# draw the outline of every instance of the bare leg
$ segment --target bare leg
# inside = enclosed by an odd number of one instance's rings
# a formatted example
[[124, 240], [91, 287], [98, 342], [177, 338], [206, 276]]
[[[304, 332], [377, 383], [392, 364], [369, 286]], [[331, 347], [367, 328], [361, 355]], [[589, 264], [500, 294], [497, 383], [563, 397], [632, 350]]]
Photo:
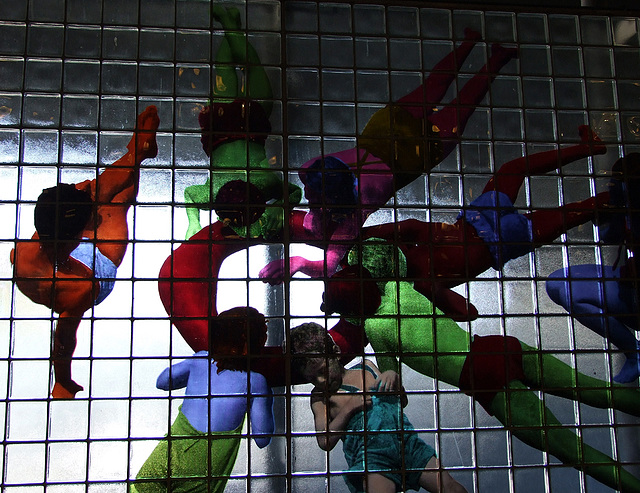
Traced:
[[149, 106], [138, 116], [136, 128], [133, 136], [127, 147], [128, 151], [123, 157], [106, 168], [104, 172], [98, 176], [95, 182], [94, 200], [98, 205], [111, 203], [115, 196], [133, 185], [132, 191], [129, 200], [134, 201], [137, 190], [139, 167], [144, 159], [156, 157], [157, 153], [156, 133], [159, 123], [156, 106]]
[[447, 493], [465, 493], [468, 491], [459, 483], [446, 471], [440, 468], [440, 460], [434, 457], [429, 460], [424, 472], [420, 475], [419, 483], [421, 487], [432, 493], [438, 493], [442, 492]]
[[544, 174], [570, 163], [594, 155], [606, 153], [606, 148], [601, 142], [598, 136], [585, 124], [578, 128], [582, 143], [580, 144], [551, 151], [542, 152], [530, 155], [510, 161], [502, 165], [495, 175], [486, 185], [484, 192], [496, 191], [506, 194], [514, 203], [526, 176]]
[[396, 487], [393, 481], [392, 481], [381, 474], [376, 474], [372, 473], [370, 474], [366, 474], [365, 479], [363, 479], [364, 487], [364, 491], [367, 493], [396, 493]]
[[119, 267], [126, 250], [128, 238], [127, 211], [137, 196], [139, 173], [139, 166], [144, 159], [157, 156], [156, 132], [159, 122], [155, 106], [151, 106], [139, 115], [136, 131], [128, 146], [128, 152], [125, 156], [109, 167], [97, 178], [97, 187], [99, 192], [111, 191], [112, 195], [103, 197], [98, 203], [96, 225], [83, 232], [83, 236], [97, 240], [97, 245], [101, 252]]
[[61, 316], [56, 324], [52, 352], [51, 356], [53, 361], [55, 382], [51, 397], [59, 399], [70, 399], [74, 398], [76, 393], [83, 390], [84, 388], [71, 379], [71, 367], [72, 357], [77, 343], [76, 334], [81, 318]]
[[[240, 31], [241, 25], [240, 12], [235, 8], [226, 8], [216, 3], [213, 7], [213, 15], [216, 20], [221, 23], [225, 31], [225, 41], [216, 55], [216, 67], [217, 76], [221, 70], [225, 70], [224, 83], [229, 88], [220, 93], [214, 86], [214, 95], [231, 95], [230, 87], [234, 87], [232, 97], [243, 95], [253, 99], [271, 99], [273, 95], [270, 81], [258, 55], [253, 46], [248, 42], [244, 33]], [[247, 80], [240, 91], [237, 87], [237, 76], [235, 71], [237, 65], [246, 73]], [[260, 101], [268, 116], [272, 112], [273, 101]]]
[[640, 392], [638, 388], [628, 387], [611, 383], [577, 372], [570, 366], [550, 354], [541, 353], [536, 349], [521, 343], [523, 348], [523, 368], [527, 379], [526, 384], [532, 388], [543, 389], [548, 393], [569, 399], [578, 401], [596, 408], [605, 409], [612, 408], [634, 416], [640, 416]]

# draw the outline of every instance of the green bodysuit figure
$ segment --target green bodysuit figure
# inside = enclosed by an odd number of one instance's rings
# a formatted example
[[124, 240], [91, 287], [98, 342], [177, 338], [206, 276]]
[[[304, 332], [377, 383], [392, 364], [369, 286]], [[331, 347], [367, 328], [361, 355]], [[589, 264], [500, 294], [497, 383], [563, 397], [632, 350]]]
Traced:
[[[406, 274], [406, 266], [402, 253], [390, 244], [365, 242], [362, 247], [362, 254], [352, 249], [349, 256], [350, 266], [337, 273], [328, 281], [324, 297], [323, 310], [328, 313], [337, 312], [347, 317], [355, 317], [364, 327], [366, 335], [374, 350], [380, 371], [398, 370], [401, 362], [424, 375], [458, 387], [473, 398], [523, 442], [539, 450], [546, 451], [567, 464], [579, 469], [612, 488], [624, 492], [640, 492], [640, 481], [609, 456], [585, 444], [581, 438], [560, 423], [532, 389], [540, 389], [554, 395], [574, 400], [598, 408], [611, 408], [640, 417], [640, 391], [636, 388], [623, 387], [581, 374], [552, 355], [543, 353], [511, 336], [472, 336], [436, 309], [427, 298], [413, 289], [412, 283], [401, 280]], [[397, 280], [376, 282], [376, 279]]]
[[[199, 118], [202, 134], [203, 149], [210, 158], [211, 170], [210, 177], [204, 184], [187, 187], [184, 193], [189, 224], [186, 236], [187, 240], [201, 229], [200, 210], [215, 209], [220, 219], [242, 237], [262, 237], [266, 239], [276, 238], [283, 228], [284, 214], [283, 204], [292, 207], [297, 205], [302, 197], [302, 190], [295, 185], [286, 183], [282, 172], [271, 168], [265, 150], [265, 141], [271, 129], [269, 118], [273, 105], [271, 84], [255, 50], [248, 42], [241, 29], [240, 12], [235, 8], [225, 8], [220, 5], [213, 5], [213, 17], [225, 28], [225, 34], [216, 56], [216, 70], [212, 102], [201, 111]], [[242, 71], [244, 80], [239, 84], [236, 68]]]

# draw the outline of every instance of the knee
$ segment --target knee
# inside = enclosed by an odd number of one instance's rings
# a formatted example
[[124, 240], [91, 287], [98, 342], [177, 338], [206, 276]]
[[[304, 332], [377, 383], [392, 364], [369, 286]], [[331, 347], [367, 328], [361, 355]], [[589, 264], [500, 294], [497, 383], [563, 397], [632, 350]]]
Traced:
[[444, 470], [441, 476], [441, 481], [442, 491], [446, 493], [467, 493], [467, 490], [447, 472]]

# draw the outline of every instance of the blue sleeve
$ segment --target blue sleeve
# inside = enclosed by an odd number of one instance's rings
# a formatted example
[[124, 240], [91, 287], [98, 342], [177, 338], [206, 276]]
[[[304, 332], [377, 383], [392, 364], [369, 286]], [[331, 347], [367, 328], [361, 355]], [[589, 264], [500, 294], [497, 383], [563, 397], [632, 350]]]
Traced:
[[256, 444], [261, 448], [265, 447], [271, 442], [271, 436], [275, 430], [275, 424], [273, 412], [273, 397], [271, 391], [264, 376], [256, 373], [251, 373], [251, 407], [250, 411], [251, 433]]
[[167, 391], [174, 389], [178, 389], [186, 387], [189, 376], [191, 364], [191, 360], [186, 360], [173, 365], [165, 369], [157, 378], [156, 387], [159, 389]]

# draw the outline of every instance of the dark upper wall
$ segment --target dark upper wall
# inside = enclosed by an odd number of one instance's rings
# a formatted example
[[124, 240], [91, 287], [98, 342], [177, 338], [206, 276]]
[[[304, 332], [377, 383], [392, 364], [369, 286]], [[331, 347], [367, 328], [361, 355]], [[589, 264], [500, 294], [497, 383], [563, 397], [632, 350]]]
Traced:
[[[490, 5], [508, 6], [520, 9], [528, 7], [534, 7], [538, 8], [547, 6], [557, 8], [580, 8], [607, 11], [614, 15], [619, 12], [628, 15], [640, 16], [640, 0], [458, 0], [443, 0], [442, 3], [446, 3], [450, 5], [470, 5], [481, 4], [485, 6]], [[425, 3], [438, 3], [438, 0], [425, 0]]]

